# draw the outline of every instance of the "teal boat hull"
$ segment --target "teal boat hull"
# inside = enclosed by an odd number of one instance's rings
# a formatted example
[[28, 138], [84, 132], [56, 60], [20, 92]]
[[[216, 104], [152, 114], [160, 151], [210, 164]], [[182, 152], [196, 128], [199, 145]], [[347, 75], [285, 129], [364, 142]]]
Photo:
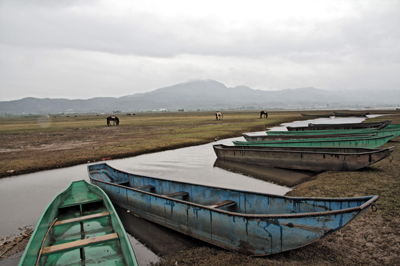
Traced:
[[379, 137], [374, 136], [372, 137], [361, 137], [353, 138], [355, 137], [346, 138], [348, 137], [338, 138], [327, 138], [305, 139], [278, 140], [266, 141], [233, 141], [235, 146], [264, 146], [287, 147], [342, 147], [365, 148], [377, 148], [383, 145], [393, 138], [393, 134]]
[[57, 196], [49, 205], [41, 217], [20, 261], [19, 266], [46, 265], [89, 265], [102, 263], [100, 265], [118, 265], [137, 266], [138, 264], [128, 237], [114, 208], [107, 195], [97, 186], [90, 184], [83, 180], [74, 182], [64, 191]]
[[314, 135], [318, 134], [319, 135], [336, 135], [334, 134], [341, 135], [366, 135], [373, 134], [376, 136], [382, 136], [394, 134], [393, 135], [392, 139], [396, 138], [400, 136], [400, 125], [396, 124], [397, 125], [390, 125], [382, 129], [355, 129], [333, 130], [319, 130], [318, 132], [314, 131], [268, 131], [266, 132], [268, 136], [297, 136]]
[[169, 180], [123, 172], [103, 163], [88, 166], [88, 172], [91, 182], [102, 188], [108, 195], [113, 203], [127, 209], [132, 213], [140, 217], [195, 238], [202, 240], [222, 248], [248, 255], [263, 256], [303, 247], [312, 243], [341, 228], [363, 213], [377, 200], [379, 196], [371, 196], [352, 198], [311, 198], [289, 197], [209, 186]]
[[361, 129], [372, 128], [381, 129], [386, 127], [390, 124], [392, 120], [386, 120], [386, 121], [371, 123], [351, 123], [329, 124], [315, 124], [311, 123], [307, 126], [294, 127], [288, 126], [286, 127], [288, 131], [309, 131], [313, 130], [317, 131], [322, 130], [332, 130], [353, 129]]
[[394, 151], [394, 146], [383, 149], [342, 148], [311, 148], [289, 147], [272, 147], [250, 146], [237, 146], [215, 145], [213, 147], [218, 159], [226, 160], [236, 162], [259, 165], [269, 167], [299, 170], [304, 170], [317, 172], [328, 171], [353, 171], [361, 169], [371, 165], [389, 156]]

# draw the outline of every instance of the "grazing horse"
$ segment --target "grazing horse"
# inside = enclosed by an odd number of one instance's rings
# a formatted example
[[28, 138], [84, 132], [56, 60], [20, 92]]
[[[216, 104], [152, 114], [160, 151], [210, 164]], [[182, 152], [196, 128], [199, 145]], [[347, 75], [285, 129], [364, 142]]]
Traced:
[[107, 118], [107, 126], [110, 126], [111, 125], [111, 121], [114, 123], [112, 124], [118, 126], [119, 124], [119, 118], [115, 116], [110, 116], [108, 117]]
[[223, 118], [223, 114], [219, 111], [217, 111], [215, 115], [216, 115], [216, 120], [222, 120]]
[[268, 118], [268, 114], [267, 111], [264, 111], [264, 110], [260, 112], [260, 118], [264, 117], [263, 116], [264, 114], [265, 118]]

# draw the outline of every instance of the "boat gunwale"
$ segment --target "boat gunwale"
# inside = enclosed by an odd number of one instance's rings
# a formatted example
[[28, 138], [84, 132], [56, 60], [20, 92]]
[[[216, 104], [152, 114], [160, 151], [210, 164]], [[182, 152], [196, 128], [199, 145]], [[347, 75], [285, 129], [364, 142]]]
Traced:
[[[318, 142], [327, 142], [340, 141], [344, 141], [369, 140], [376, 140], [386, 138], [390, 138], [394, 136], [396, 134], [387, 134], [389, 135], [379, 136], [365, 137], [357, 138], [353, 137], [333, 138], [325, 138], [305, 139], [285, 140], [255, 141], [233, 141], [233, 143], [240, 143], [238, 144], [245, 143], [250, 143], [246, 145], [243, 146], [252, 146], [251, 144], [257, 145], [257, 143], [262, 144], [260, 143], [266, 142], [270, 143], [274, 142], [279, 143], [291, 143]], [[240, 145], [238, 146], [242, 146], [244, 145]]]
[[[361, 129], [375, 128], [379, 130], [380, 129], [382, 129], [391, 124], [392, 120], [393, 119], [389, 119], [384, 121], [378, 122], [374, 122], [366, 123], [360, 122], [362, 123], [349, 123], [329, 124], [319, 124], [309, 123], [309, 125], [307, 126], [297, 126], [293, 127], [291, 126], [287, 126], [288, 131], [290, 131], [289, 128], [294, 129], [306, 128], [321, 127], [339, 126], [351, 126], [362, 125], [366, 125], [367, 127], [360, 128]], [[377, 125], [377, 127], [373, 127], [373, 124], [374, 125]], [[372, 127], [369, 127], [367, 126], [372, 126]], [[316, 131], [318, 130], [313, 130]]]
[[[318, 130], [290, 131], [270, 131], [272, 130], [265, 131], [267, 135], [272, 132], [281, 132], [273, 135], [276, 136], [286, 135], [295, 136], [310, 133], [317, 135], [341, 134], [354, 135], [369, 135], [383, 132], [386, 133], [398, 131], [400, 131], [400, 128], [384, 128], [380, 129], [376, 128], [363, 128], [359, 129], [340, 129], [336, 130], [332, 129], [322, 130]], [[348, 130], [353, 132], [347, 133], [338, 133], [336, 132], [341, 131], [344, 130]], [[355, 131], [359, 131], [360, 132], [355, 132]], [[250, 136], [252, 135], [247, 135]]]
[[[206, 185], [189, 183], [185, 182], [158, 178], [141, 175], [138, 175], [119, 170], [112, 167], [106, 163], [97, 164], [89, 165], [87, 169], [88, 169], [89, 178], [95, 181], [141, 193], [164, 199], [207, 209], [214, 212], [218, 212], [234, 216], [249, 218], [288, 218], [314, 217], [319, 216], [334, 215], [344, 213], [349, 213], [357, 211], [359, 212], [370, 206], [379, 199], [379, 195], [373, 195], [361, 197], [345, 198], [328, 198], [306, 197], [290, 197], [272, 194], [248, 191], [218, 187], [214, 187]], [[146, 191], [109, 182], [93, 178], [89, 170], [90, 166], [94, 166], [97, 165], [105, 165], [118, 172], [139, 177], [143, 177], [147, 178], [191, 185], [195, 185], [219, 189], [234, 191], [244, 193], [249, 193], [290, 200], [308, 200], [331, 201], [345, 201], [369, 198], [371, 198], [358, 207], [347, 208], [340, 210], [314, 212], [310, 213], [272, 214], [247, 214], [227, 211], [210, 207], [200, 204], [188, 201], [178, 199]]]
[[[331, 152], [313, 151], [289, 150], [293, 148], [297, 148], [314, 149], [314, 148], [321, 149], [333, 149], [336, 147], [292, 147], [270, 146], [262, 146], [242, 145], [232, 146], [221, 144], [217, 144], [212, 146], [215, 147], [221, 146], [230, 150], [234, 150], [236, 149], [239, 151], [251, 151], [262, 152], [266, 150], [269, 152], [282, 152], [299, 153], [322, 154], [345, 155], [367, 155], [379, 153], [387, 150], [394, 151], [395, 146], [380, 149], [362, 148], [350, 147], [347, 149], [368, 149], [372, 151], [369, 151], [358, 153]], [[270, 148], [288, 148], [287, 150], [281, 149], [283, 150], [267, 150]], [[346, 147], [338, 147], [338, 149], [346, 149]], [[242, 147], [252, 147], [243, 149]]]
[[[275, 137], [285, 137], [292, 138], [299, 137], [301, 140], [302, 136], [305, 140], [312, 139], [334, 138], [351, 138], [369, 137], [373, 137], [377, 135], [377, 133], [363, 134], [354, 133], [354, 134], [349, 133], [349, 134], [342, 133], [322, 134], [318, 134], [314, 129], [313, 133], [315, 132], [316, 134], [297, 134], [289, 135], [291, 134], [284, 135], [286, 134], [278, 135], [251, 135], [244, 133], [241, 135], [247, 140], [246, 138], [254, 138]], [[320, 138], [316, 137], [314, 136], [321, 136]], [[334, 135], [337, 135], [337, 137], [334, 137]], [[329, 137], [324, 137], [324, 136], [328, 136]], [[390, 135], [389, 133], [388, 131], [388, 135]], [[254, 141], [258, 141], [260, 140], [256, 140]], [[393, 135], [395, 135], [394, 132]]]

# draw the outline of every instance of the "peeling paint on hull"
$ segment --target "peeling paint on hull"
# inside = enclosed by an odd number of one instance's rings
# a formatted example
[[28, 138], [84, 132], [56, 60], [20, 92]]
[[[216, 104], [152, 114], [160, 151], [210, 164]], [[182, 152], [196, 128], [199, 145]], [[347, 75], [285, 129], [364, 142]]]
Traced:
[[[129, 210], [140, 217], [223, 248], [248, 255], [263, 256], [298, 248], [309, 244], [340, 228], [365, 211], [377, 200], [379, 196], [372, 196], [353, 198], [296, 198], [220, 188], [154, 178], [122, 172], [103, 163], [88, 166], [88, 171], [91, 182], [102, 188], [108, 195], [113, 203]], [[219, 208], [213, 207], [216, 203], [227, 204]], [[165, 195], [182, 195], [174, 198]]]
[[352, 171], [364, 168], [381, 160], [389, 156], [394, 151], [394, 146], [383, 149], [366, 149], [344, 148], [316, 148], [274, 147], [240, 146], [213, 145], [213, 147], [218, 159], [260, 165], [270, 167], [275, 167], [288, 169], [305, 170], [318, 172], [325, 171]]

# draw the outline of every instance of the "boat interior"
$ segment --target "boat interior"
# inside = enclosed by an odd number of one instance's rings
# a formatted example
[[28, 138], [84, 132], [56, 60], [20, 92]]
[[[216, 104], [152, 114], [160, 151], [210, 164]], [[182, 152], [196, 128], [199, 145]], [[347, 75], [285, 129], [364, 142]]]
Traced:
[[57, 210], [54, 210], [56, 219], [51, 223], [42, 247], [40, 257], [40, 265], [88, 265], [105, 259], [115, 261], [117, 265], [126, 265], [123, 256], [120, 255], [121, 248], [118, 234], [115, 232], [110, 214], [107, 209], [102, 198], [92, 193], [84, 193], [80, 194], [71, 194], [61, 202]]

